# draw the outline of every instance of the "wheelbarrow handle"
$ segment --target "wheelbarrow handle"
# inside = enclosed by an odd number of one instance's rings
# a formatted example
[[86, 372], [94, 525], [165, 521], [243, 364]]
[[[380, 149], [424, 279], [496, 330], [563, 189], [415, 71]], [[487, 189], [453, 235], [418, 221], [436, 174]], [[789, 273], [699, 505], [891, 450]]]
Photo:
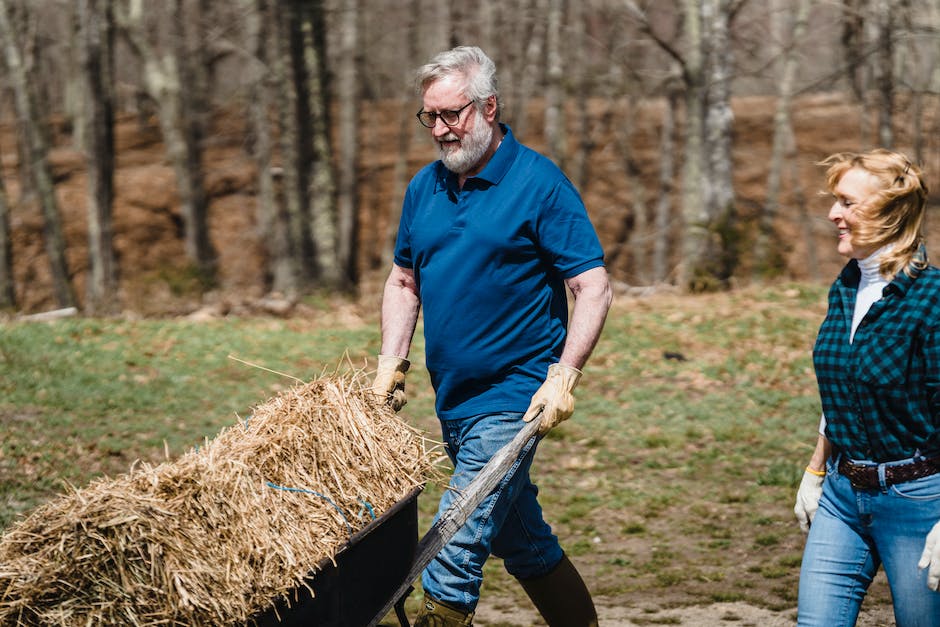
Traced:
[[457, 493], [454, 501], [441, 515], [419, 542], [415, 552], [415, 560], [404, 581], [391, 598], [370, 623], [368, 627], [374, 627], [394, 606], [401, 597], [410, 592], [411, 584], [464, 524], [482, 500], [492, 492], [503, 479], [511, 477], [523, 457], [529, 452], [536, 442], [541, 414], [539, 413], [518, 432], [512, 441], [503, 446], [485, 465], [465, 489]]

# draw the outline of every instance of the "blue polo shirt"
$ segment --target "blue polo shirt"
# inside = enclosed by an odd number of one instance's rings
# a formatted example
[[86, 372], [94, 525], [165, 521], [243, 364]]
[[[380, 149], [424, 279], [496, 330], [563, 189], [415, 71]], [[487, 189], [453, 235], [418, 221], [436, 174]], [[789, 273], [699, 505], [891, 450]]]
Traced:
[[[852, 459], [884, 462], [910, 458], [918, 451], [927, 454], [940, 453], [940, 270], [932, 266], [919, 270], [912, 267], [912, 277], [901, 271], [884, 289], [882, 298], [873, 304], [861, 322], [850, 345], [849, 336], [860, 275], [857, 261], [851, 259], [829, 291], [829, 308], [816, 340], [813, 357], [823, 410], [827, 421], [826, 434], [836, 450]], [[917, 254], [925, 260], [925, 250]]]
[[395, 264], [414, 271], [423, 308], [426, 362], [436, 394], [437, 416], [446, 420], [499, 411], [524, 411], [537, 388], [544, 380], [549, 365], [559, 359], [566, 336], [568, 309], [564, 280], [603, 265], [603, 251], [578, 192], [564, 174], [547, 158], [517, 142], [507, 126], [501, 126], [505, 138], [482, 172], [458, 188], [457, 177], [437, 161], [425, 167], [413, 178], [405, 194], [395, 253]]

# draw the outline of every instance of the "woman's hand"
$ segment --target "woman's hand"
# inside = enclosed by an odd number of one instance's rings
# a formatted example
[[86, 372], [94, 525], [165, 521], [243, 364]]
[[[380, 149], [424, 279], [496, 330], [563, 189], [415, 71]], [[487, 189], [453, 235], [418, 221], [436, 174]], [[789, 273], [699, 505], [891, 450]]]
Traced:
[[929, 566], [927, 584], [930, 589], [936, 591], [940, 590], [940, 522], [937, 522], [927, 536], [923, 552], [918, 565], [918, 569], [923, 569]]
[[799, 487], [794, 508], [794, 512], [800, 524], [801, 530], [805, 533], [809, 532], [809, 527], [817, 510], [822, 493], [822, 488], [825, 477], [825, 472], [821, 475], [807, 468], [804, 474]]

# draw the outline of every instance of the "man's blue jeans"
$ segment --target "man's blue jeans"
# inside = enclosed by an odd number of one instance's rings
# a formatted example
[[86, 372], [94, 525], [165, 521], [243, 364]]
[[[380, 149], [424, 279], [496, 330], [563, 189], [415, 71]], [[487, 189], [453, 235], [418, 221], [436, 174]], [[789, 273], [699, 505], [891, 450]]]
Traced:
[[[563, 556], [562, 550], [549, 525], [544, 521], [537, 497], [538, 490], [528, 477], [535, 450], [534, 445], [491, 495], [483, 500], [464, 525], [425, 570], [421, 579], [425, 593], [449, 605], [474, 612], [478, 601], [484, 563], [491, 553], [502, 558], [508, 572], [518, 578], [527, 579], [544, 575], [557, 565]], [[454, 499], [454, 490], [465, 488], [492, 456], [518, 432], [522, 425], [522, 413], [511, 412], [482, 415], [442, 422], [443, 438], [454, 467], [449, 489], [443, 494], [439, 507], [438, 516], [448, 508]]]
[[917, 568], [927, 534], [940, 519], [940, 473], [883, 489], [859, 490], [852, 487], [849, 480], [837, 471], [832, 460], [828, 465], [819, 508], [811, 524], [804, 553], [799, 582], [798, 623], [800, 627], [821, 627], [850, 626], [855, 624], [863, 599], [879, 565], [883, 564], [891, 590], [897, 627], [940, 627], [940, 593], [929, 590], [926, 584], [927, 573]]

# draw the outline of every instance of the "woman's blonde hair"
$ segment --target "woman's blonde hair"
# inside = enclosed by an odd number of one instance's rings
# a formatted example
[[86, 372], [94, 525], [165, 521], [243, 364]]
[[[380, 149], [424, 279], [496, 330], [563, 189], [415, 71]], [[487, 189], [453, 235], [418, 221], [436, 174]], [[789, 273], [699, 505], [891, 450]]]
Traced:
[[854, 246], [877, 249], [889, 244], [894, 244], [881, 260], [880, 267], [881, 275], [891, 279], [902, 270], [911, 275], [910, 265], [921, 268], [927, 265], [926, 258], [914, 260], [914, 256], [924, 242], [922, 228], [925, 214], [928, 191], [923, 179], [922, 171], [903, 154], [883, 149], [875, 149], [862, 153], [836, 153], [818, 163], [826, 168], [827, 185], [830, 192], [834, 190], [846, 172], [854, 168], [862, 169], [877, 179], [881, 184], [880, 189], [857, 205], [852, 208], [861, 220], [853, 228], [852, 239]]

